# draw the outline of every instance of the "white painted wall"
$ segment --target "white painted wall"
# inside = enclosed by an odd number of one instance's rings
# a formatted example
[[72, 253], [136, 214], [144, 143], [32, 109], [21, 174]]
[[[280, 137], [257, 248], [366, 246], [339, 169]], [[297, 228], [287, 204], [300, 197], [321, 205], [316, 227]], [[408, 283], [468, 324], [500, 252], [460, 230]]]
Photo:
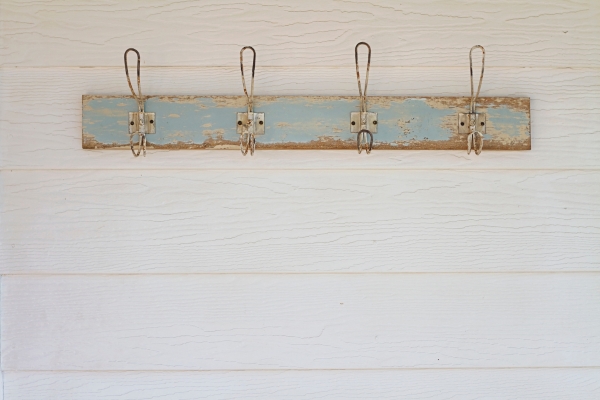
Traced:
[[[600, 3], [594, 0], [468, 1], [221, 1], [0, 1], [0, 187], [1, 359], [4, 399], [390, 399], [598, 399], [600, 395]], [[232, 151], [150, 151], [146, 159], [135, 159], [126, 151], [81, 151], [81, 94], [129, 94], [121, 59], [126, 47], [136, 47], [142, 54], [142, 85], [145, 94], [241, 94], [237, 52], [242, 45], [254, 45], [258, 52], [256, 94], [356, 95], [352, 48], [363, 39], [373, 47], [370, 95], [468, 95], [468, 48], [478, 43], [488, 50], [482, 95], [531, 97], [532, 152], [484, 152], [479, 158], [460, 151], [375, 152], [364, 158], [350, 152], [259, 151], [253, 159]]]

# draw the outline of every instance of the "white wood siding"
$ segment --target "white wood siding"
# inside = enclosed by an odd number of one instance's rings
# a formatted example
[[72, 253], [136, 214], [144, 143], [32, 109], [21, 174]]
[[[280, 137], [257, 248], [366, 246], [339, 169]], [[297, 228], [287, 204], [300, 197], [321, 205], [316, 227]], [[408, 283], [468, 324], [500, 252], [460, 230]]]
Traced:
[[[5, 195], [3, 220], [4, 250], [0, 256], [0, 272], [14, 274], [47, 273], [220, 273], [243, 272], [297, 273], [350, 272], [461, 272], [598, 271], [600, 235], [600, 171], [493, 171], [285, 170], [218, 171], [162, 170], [140, 171], [7, 171], [3, 173]], [[111, 151], [105, 158], [130, 157], [126, 151]], [[194, 158], [194, 151], [180, 155]]]
[[432, 368], [525, 367], [594, 367], [600, 363], [600, 279], [597, 273], [479, 274], [248, 274], [77, 276], [11, 276], [3, 278], [3, 367], [9, 370], [231, 370]]
[[[592, 0], [474, 1], [215, 1], [0, 1], [0, 296], [2, 399], [308, 399], [480, 399], [596, 399], [600, 397], [600, 16], [600, 2]], [[469, 94], [468, 49], [478, 43], [488, 50], [482, 96], [527, 96], [531, 98], [532, 152], [484, 152], [478, 157], [457, 151], [375, 152], [364, 158], [352, 152], [259, 151], [252, 159], [233, 151], [152, 151], [142, 160], [125, 151], [81, 151], [81, 94], [128, 94], [122, 63], [123, 50], [135, 46], [142, 54], [142, 83], [144, 94], [241, 94], [238, 55], [241, 45], [254, 45], [258, 52], [256, 94], [356, 95], [353, 49], [363, 39], [374, 47], [369, 94], [447, 96]]]
[[259, 371], [161, 372], [6, 372], [5, 398], [52, 400], [77, 399], [93, 400], [120, 399], [143, 400], [158, 398], [185, 400], [208, 399], [212, 400], [231, 399], [249, 400], [276, 399], [299, 399], [312, 400], [316, 398], [361, 400], [368, 399], [430, 399], [434, 400], [525, 399], [562, 400], [566, 399], [597, 400], [600, 389], [600, 369], [529, 368], [525, 369], [484, 369], [450, 370], [446, 369], [394, 370]]

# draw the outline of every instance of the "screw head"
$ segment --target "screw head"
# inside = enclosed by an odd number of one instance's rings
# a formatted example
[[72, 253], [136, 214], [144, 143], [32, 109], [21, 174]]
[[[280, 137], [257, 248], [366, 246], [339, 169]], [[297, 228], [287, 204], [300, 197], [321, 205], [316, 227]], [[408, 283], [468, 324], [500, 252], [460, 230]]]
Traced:
[[466, 124], [463, 122], [461, 122], [460, 125], [463, 126]]
[[151, 125], [152, 124], [154, 123], [154, 120], [151, 120], [149, 121]]
[[481, 122], [481, 126], [484, 126], [486, 124], [483, 122]]
[[238, 125], [242, 125], [242, 121], [238, 121]]
[[133, 120], [132, 122], [131, 120], [130, 125], [132, 125], [133, 127], [134, 123]]
[[262, 125], [265, 123], [261, 120], [260, 122], [259, 120], [259, 124]]
[[372, 124], [377, 125], [378, 122], [376, 120], [372, 122], [374, 123]]
[[352, 120], [351, 125], [356, 125], [356, 123], [357, 122], [353, 121]]

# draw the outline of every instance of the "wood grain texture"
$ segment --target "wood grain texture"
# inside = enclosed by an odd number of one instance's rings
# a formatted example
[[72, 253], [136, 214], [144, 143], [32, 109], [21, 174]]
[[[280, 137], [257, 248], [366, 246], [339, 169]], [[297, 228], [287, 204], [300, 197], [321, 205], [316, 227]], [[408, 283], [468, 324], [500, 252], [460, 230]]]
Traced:
[[59, 171], [1, 171], [3, 183], [0, 266], [3, 274], [72, 273], [344, 272], [545, 271], [599, 271], [600, 211], [600, 173], [580, 171], [547, 172], [539, 171], [456, 171], [242, 171]]
[[60, 1], [42, 0], [34, 2], [5, 1], [1, 5], [0, 26], [2, 66], [121, 66], [124, 49], [134, 46], [140, 50], [145, 65], [174, 66], [237, 66], [239, 49], [246, 44], [256, 46], [259, 65], [285, 66], [308, 65], [316, 66], [353, 65], [354, 45], [360, 41], [368, 41], [373, 48], [373, 65], [434, 66], [466, 65], [470, 47], [479, 43], [487, 48], [489, 66], [559, 66], [563, 67], [600, 66], [600, 45], [597, 39], [600, 35], [600, 2], [587, 0], [548, 1], [544, 0], [491, 2], [462, 0], [408, 1], [332, 1], [283, 2], [272, 0], [241, 2], [233, 0], [215, 2], [175, 1], [148, 2], [140, 0], [121, 3], [110, 1]]
[[[290, 168], [297, 169], [522, 169], [599, 168], [600, 145], [600, 71], [595, 69], [569, 70], [491, 68], [487, 71], [482, 91], [483, 96], [531, 97], [532, 152], [485, 152], [480, 156], [467, 156], [466, 150], [436, 152], [418, 151], [395, 154], [375, 151], [367, 157], [359, 157], [355, 151], [286, 153], [261, 151], [250, 162], [234, 152], [187, 152], [151, 151], [143, 161], [123, 153], [81, 151], [81, 95], [87, 93], [106, 94], [129, 93], [122, 68], [6, 69], [2, 71], [0, 119], [0, 168], [103, 169], [237, 169], [241, 168], [270, 169]], [[369, 92], [373, 95], [450, 96], [469, 93], [468, 68], [417, 69], [403, 68], [373, 68]], [[301, 69], [274, 68], [257, 72], [256, 95], [292, 94], [297, 95], [357, 95], [355, 73], [352, 68], [338, 69]], [[147, 94], [239, 94], [241, 90], [239, 69], [173, 69], [151, 68], [142, 71], [143, 92]]]
[[204, 399], [208, 400], [305, 399], [379, 399], [470, 400], [484, 399], [495, 400], [519, 399], [538, 400], [562, 400], [567, 399], [596, 400], [600, 391], [600, 369], [484, 369], [476, 370], [324, 371], [166, 372], [6, 372], [5, 391], [7, 398], [33, 400], [146, 400], [152, 398], [183, 400]]
[[193, 370], [430, 368], [551, 367], [600, 367], [600, 273], [545, 274], [328, 274], [216, 275], [5, 276], [2, 280], [2, 366], [4, 370]]
[[[352, 112], [360, 113], [360, 98], [356, 96], [253, 96], [254, 111], [264, 113], [265, 119], [260, 121], [264, 130], [256, 135], [256, 150], [356, 150], [360, 121], [353, 121], [356, 129], [353, 134], [350, 121]], [[240, 150], [240, 126], [243, 120], [238, 120], [237, 113], [247, 113], [247, 96], [144, 96], [144, 110], [152, 115], [148, 120], [146, 129], [151, 129], [146, 137], [148, 148], [175, 150]], [[373, 127], [365, 125], [373, 134], [373, 150], [465, 150], [467, 139], [469, 122], [466, 118], [461, 123], [467, 130], [462, 134], [459, 129], [459, 113], [470, 113], [470, 97], [420, 97], [368, 96], [368, 110], [376, 115]], [[128, 133], [138, 132], [138, 128], [129, 126], [129, 113], [138, 110], [138, 103], [130, 96], [113, 96], [83, 95], [82, 100], [82, 149], [113, 149], [130, 151], [132, 139]], [[475, 111], [481, 115], [482, 121], [473, 124], [482, 134], [485, 150], [517, 151], [531, 149], [530, 115], [530, 98], [479, 97]], [[369, 142], [368, 136], [363, 141]]]

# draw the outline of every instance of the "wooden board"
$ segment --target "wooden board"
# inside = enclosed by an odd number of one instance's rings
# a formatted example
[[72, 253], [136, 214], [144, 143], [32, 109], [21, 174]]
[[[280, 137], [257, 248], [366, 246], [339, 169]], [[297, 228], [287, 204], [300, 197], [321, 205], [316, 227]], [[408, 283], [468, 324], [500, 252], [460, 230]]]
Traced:
[[[238, 151], [192, 151], [190, 156], [181, 151], [151, 150], [143, 160], [125, 152], [81, 150], [82, 120], [81, 93], [118, 94], [126, 96], [128, 89], [122, 68], [15, 68], [2, 70], [4, 79], [0, 88], [0, 135], [3, 144], [0, 148], [0, 167], [6, 169], [82, 169], [105, 170], [189, 169], [204, 170], [249, 168], [256, 169], [367, 169], [375, 170], [450, 169], [597, 169], [600, 165], [600, 133], [600, 113], [595, 111], [600, 108], [600, 69], [511, 69], [490, 67], [487, 71], [483, 90], [488, 96], [516, 97], [531, 93], [532, 137], [532, 151], [485, 151], [481, 156], [467, 155], [465, 149], [450, 151], [374, 151], [367, 157], [358, 155], [355, 150], [327, 151], [287, 151], [285, 155], [279, 154], [282, 150], [257, 152], [254, 157], [242, 157]], [[454, 93], [468, 93], [468, 71], [463, 68], [429, 68], [430, 78], [425, 82], [418, 82], [423, 73], [422, 68], [384, 68], [372, 71], [369, 85], [373, 95], [389, 96], [394, 93], [404, 93], [409, 95], [448, 96]], [[256, 76], [260, 94], [273, 95], [288, 93], [298, 95], [338, 93], [350, 96], [356, 92], [355, 70], [348, 68], [321, 68], [317, 75], [313, 69], [268, 68]], [[240, 93], [239, 68], [146, 68], [142, 72], [146, 93], [219, 93], [225, 95]]]
[[597, 367], [600, 363], [600, 273], [496, 274], [464, 274], [293, 274], [131, 275], [3, 276], [2, 281], [2, 369], [7, 370], [110, 370], [247, 370], [424, 368]]
[[371, 399], [388, 400], [408, 399], [415, 400], [473, 400], [488, 399], [497, 400], [516, 399], [539, 400], [597, 400], [600, 389], [600, 368], [548, 368], [530, 369], [501, 369], [361, 370], [273, 371], [217, 371], [203, 372], [191, 371], [179, 372], [167, 371], [117, 372], [87, 371], [83, 372], [63, 371], [52, 372], [38, 371], [15, 372], [9, 371], [4, 373], [5, 384], [4, 391], [7, 399], [46, 400], [104, 400], [108, 399], [131, 400], [165, 399], [170, 400], [246, 400], [279, 399], [312, 400], [316, 399], [357, 400]]
[[438, 272], [547, 271], [600, 271], [600, 206], [600, 171], [422, 171], [344, 170], [257, 171], [244, 168], [231, 171], [158, 170], [142, 171], [1, 171], [3, 185], [0, 262], [1, 274], [208, 273]]
[[[265, 112], [265, 134], [257, 136], [257, 149], [286, 150], [294, 149], [333, 150], [357, 150], [356, 135], [350, 132], [350, 112], [359, 111], [359, 99], [355, 97], [297, 97], [261, 96], [255, 98], [254, 112]], [[378, 122], [374, 145], [374, 150], [453, 150], [466, 149], [466, 134], [458, 133], [458, 112], [468, 112], [469, 98], [434, 97], [424, 98], [389, 97], [368, 97], [369, 111], [378, 113]], [[156, 134], [147, 135], [148, 147], [159, 149], [239, 149], [239, 136], [236, 132], [236, 113], [246, 111], [246, 98], [242, 96], [214, 96], [204, 97], [182, 96], [147, 97], [145, 111], [156, 113]], [[137, 110], [135, 101], [132, 97], [83, 95], [82, 148], [87, 149], [129, 149], [128, 112]], [[478, 103], [477, 111], [486, 114], [485, 150], [531, 150], [529, 98], [482, 98]]]

